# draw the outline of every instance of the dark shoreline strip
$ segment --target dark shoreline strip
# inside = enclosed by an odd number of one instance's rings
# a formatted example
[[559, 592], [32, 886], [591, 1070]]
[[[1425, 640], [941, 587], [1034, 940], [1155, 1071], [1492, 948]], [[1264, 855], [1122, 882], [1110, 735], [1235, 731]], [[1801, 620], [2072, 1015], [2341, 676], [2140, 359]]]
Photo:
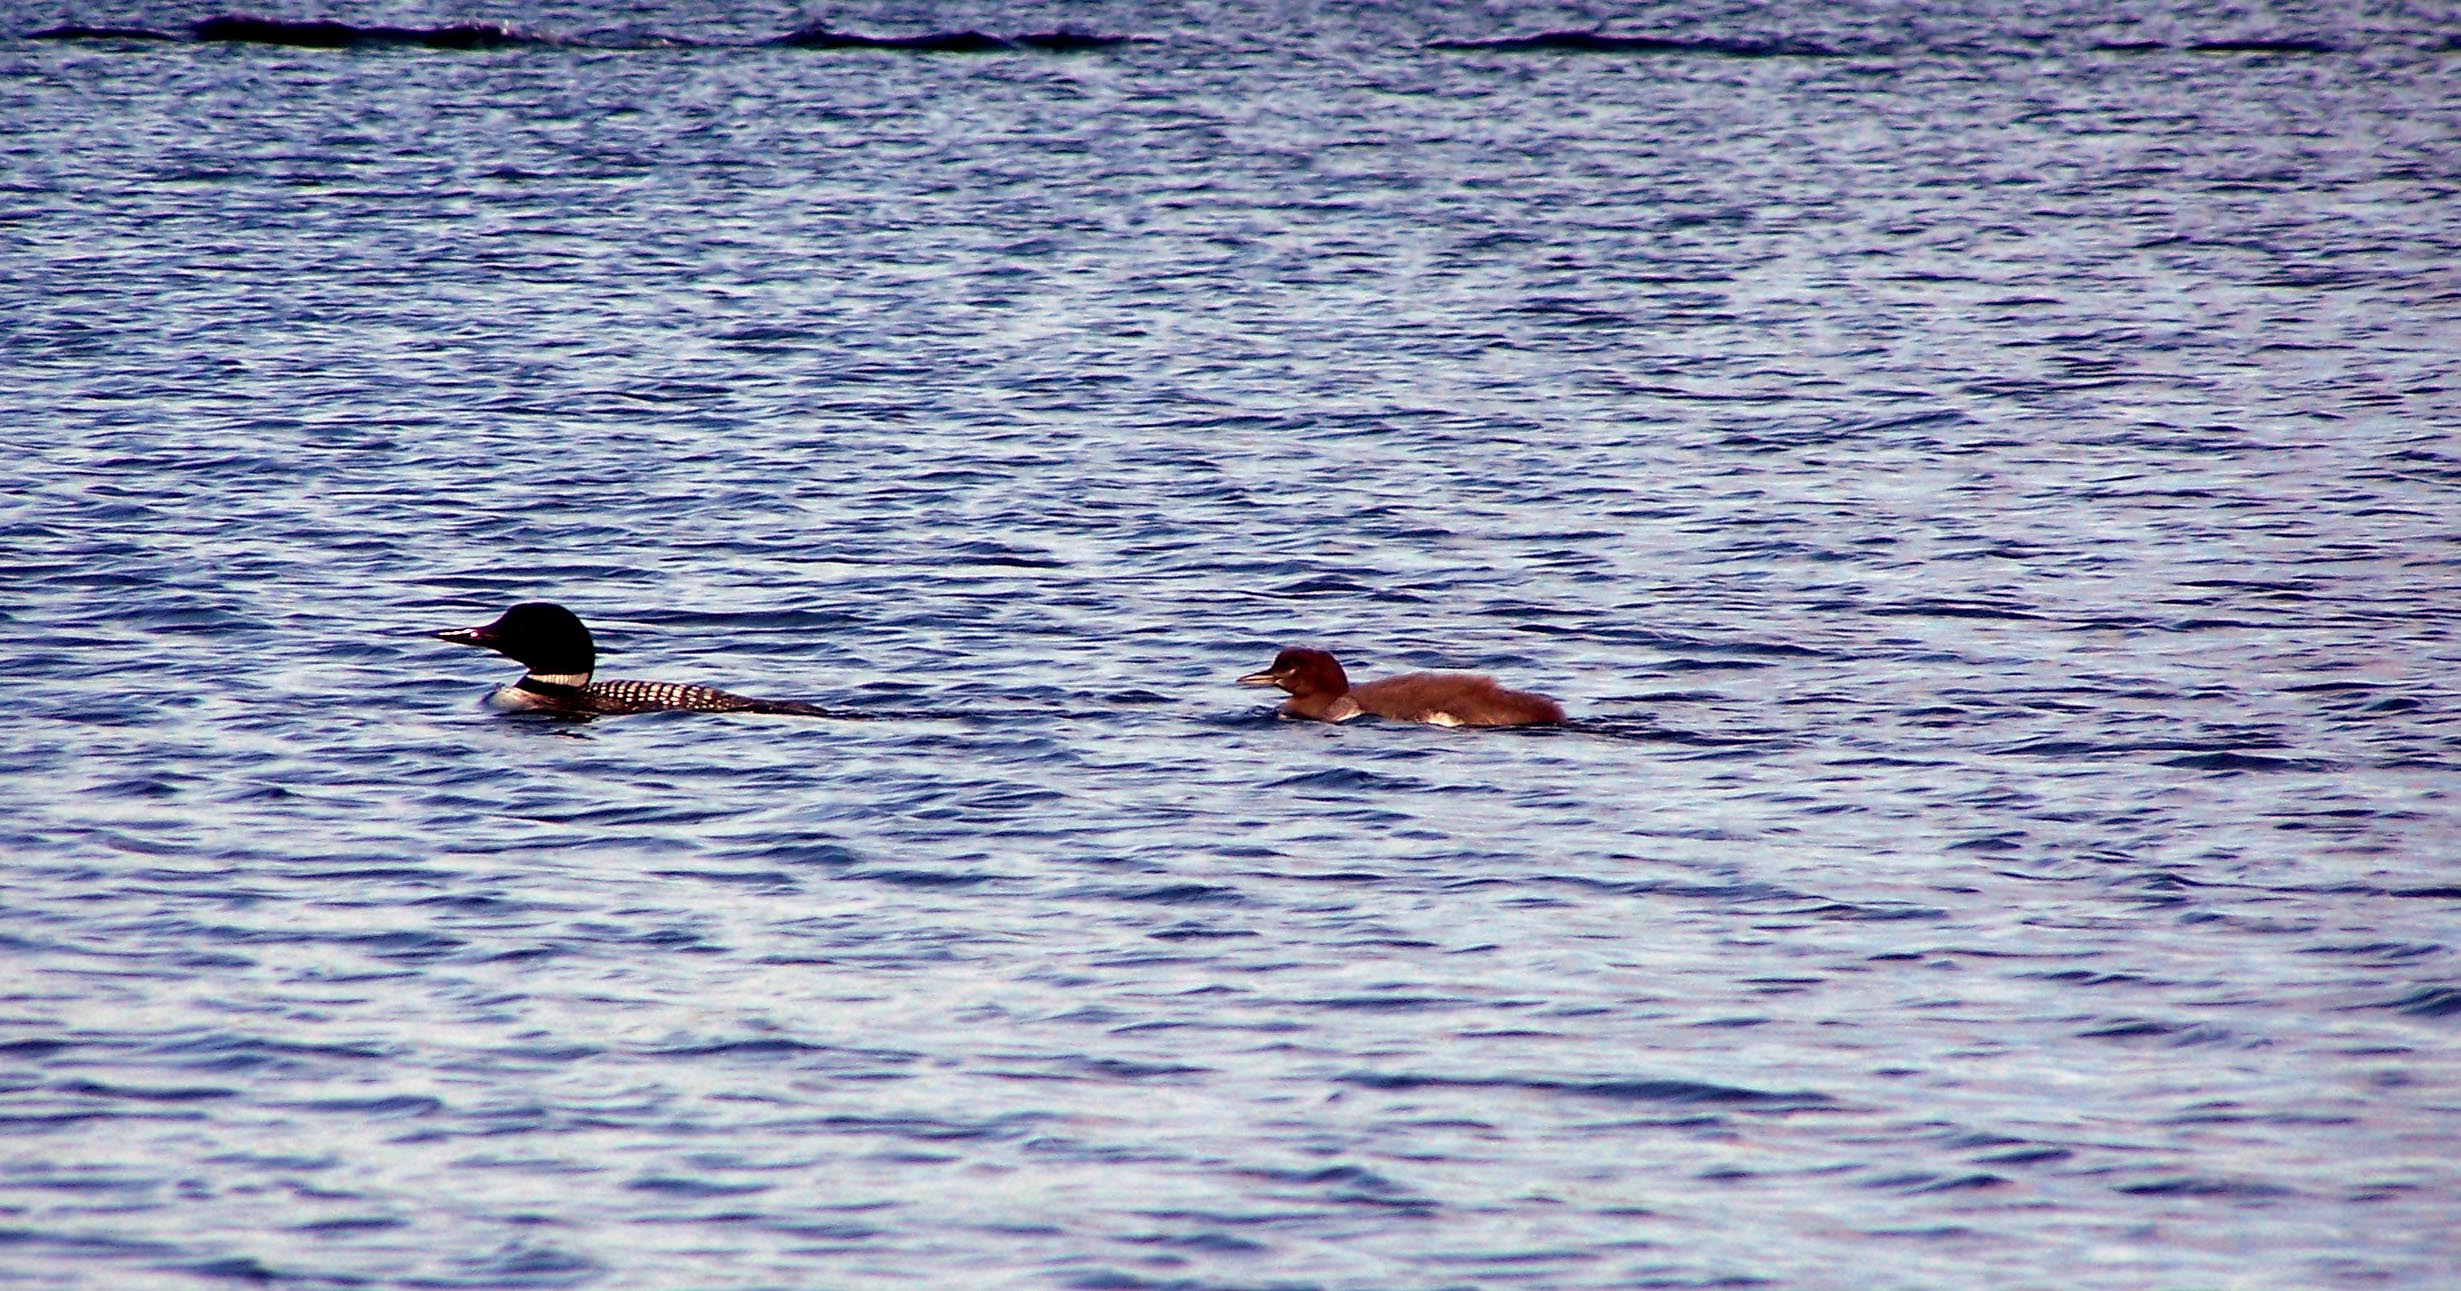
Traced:
[[2196, 42], [2184, 47], [2191, 53], [2225, 54], [2230, 53], [2273, 54], [2329, 54], [2343, 52], [2336, 46], [2320, 40], [2304, 39], [2237, 39]]
[[247, 16], [224, 15], [197, 21], [189, 30], [199, 42], [246, 43], [337, 49], [366, 45], [387, 46], [420, 46], [439, 49], [472, 50], [547, 44], [546, 40], [492, 24], [470, 23], [424, 28], [385, 26], [364, 27], [333, 21], [296, 22]]
[[[131, 41], [259, 44], [299, 48], [420, 47], [444, 50], [476, 50], [573, 44], [490, 23], [463, 23], [435, 27], [363, 26], [331, 20], [298, 21], [227, 14], [198, 20], [183, 34], [133, 27], [101, 27], [70, 23], [28, 33], [26, 39], [64, 41]], [[916, 53], [1083, 52], [1143, 42], [1146, 38], [1095, 33], [1066, 27], [1005, 37], [972, 30], [934, 32], [907, 36], [876, 36], [839, 31], [815, 24], [784, 35], [743, 46], [818, 49], [865, 49]], [[650, 47], [691, 46], [694, 42], [660, 39], [649, 42]]]
[[[311, 48], [420, 47], [447, 51], [590, 44], [537, 35], [492, 23], [459, 23], [433, 27], [363, 26], [332, 20], [297, 21], [226, 13], [195, 22], [183, 33], [132, 27], [66, 23], [25, 34], [28, 40], [235, 43]], [[1424, 50], [1455, 52], [1701, 56], [1748, 59], [1857, 57], [1858, 51], [1787, 38], [1679, 38], [1560, 29], [1526, 36], [1428, 41]], [[1150, 42], [1152, 38], [1104, 34], [1067, 27], [1005, 36], [969, 29], [896, 36], [869, 35], [812, 24], [776, 37], [725, 46], [963, 54], [1014, 52], [1076, 53]], [[2139, 54], [2174, 52], [2209, 55], [2331, 55], [2348, 51], [2324, 39], [2251, 37], [2203, 40], [2173, 45], [2158, 40], [2102, 41], [2089, 47], [2100, 53]], [[615, 48], [707, 48], [704, 42], [654, 36], [596, 47]], [[2447, 38], [2443, 49], [2461, 49], [2461, 36]]]

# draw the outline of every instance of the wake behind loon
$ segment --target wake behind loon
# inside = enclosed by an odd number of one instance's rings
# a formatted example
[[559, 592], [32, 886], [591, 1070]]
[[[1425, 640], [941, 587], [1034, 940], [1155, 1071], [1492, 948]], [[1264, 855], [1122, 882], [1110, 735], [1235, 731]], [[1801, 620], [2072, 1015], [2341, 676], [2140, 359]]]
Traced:
[[825, 709], [801, 702], [758, 699], [706, 686], [681, 683], [632, 680], [591, 681], [596, 662], [594, 642], [585, 624], [569, 610], [550, 602], [526, 602], [512, 606], [493, 622], [479, 627], [445, 630], [433, 634], [441, 640], [490, 649], [526, 665], [524, 677], [491, 693], [490, 704], [503, 709], [571, 716], [610, 715], [675, 711], [831, 716]]

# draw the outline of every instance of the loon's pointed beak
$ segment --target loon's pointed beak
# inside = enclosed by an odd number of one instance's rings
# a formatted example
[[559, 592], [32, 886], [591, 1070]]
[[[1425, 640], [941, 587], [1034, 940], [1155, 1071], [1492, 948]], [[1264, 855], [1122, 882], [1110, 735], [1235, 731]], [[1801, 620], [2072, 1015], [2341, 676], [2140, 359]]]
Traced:
[[483, 626], [436, 631], [432, 635], [438, 639], [449, 642], [483, 648], [493, 648], [492, 624]]
[[1245, 686], [1278, 686], [1284, 678], [1284, 674], [1269, 669], [1241, 676], [1236, 679], [1237, 684]]

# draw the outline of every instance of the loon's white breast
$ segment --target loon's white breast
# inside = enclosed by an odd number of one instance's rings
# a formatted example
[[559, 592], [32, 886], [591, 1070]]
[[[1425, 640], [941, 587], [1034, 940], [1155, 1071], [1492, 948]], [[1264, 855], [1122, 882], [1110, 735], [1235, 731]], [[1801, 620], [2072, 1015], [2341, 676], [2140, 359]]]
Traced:
[[554, 703], [547, 696], [525, 689], [516, 684], [508, 684], [497, 687], [488, 694], [487, 705], [499, 711], [516, 712], [538, 711], [555, 707]]

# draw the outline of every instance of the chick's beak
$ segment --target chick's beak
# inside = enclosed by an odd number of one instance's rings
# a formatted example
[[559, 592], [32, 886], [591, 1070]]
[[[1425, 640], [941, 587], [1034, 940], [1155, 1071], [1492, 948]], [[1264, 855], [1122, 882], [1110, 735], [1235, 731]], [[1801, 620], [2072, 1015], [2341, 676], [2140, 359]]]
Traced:
[[1242, 686], [1278, 686], [1284, 678], [1282, 674], [1269, 669], [1241, 676], [1235, 680]]

